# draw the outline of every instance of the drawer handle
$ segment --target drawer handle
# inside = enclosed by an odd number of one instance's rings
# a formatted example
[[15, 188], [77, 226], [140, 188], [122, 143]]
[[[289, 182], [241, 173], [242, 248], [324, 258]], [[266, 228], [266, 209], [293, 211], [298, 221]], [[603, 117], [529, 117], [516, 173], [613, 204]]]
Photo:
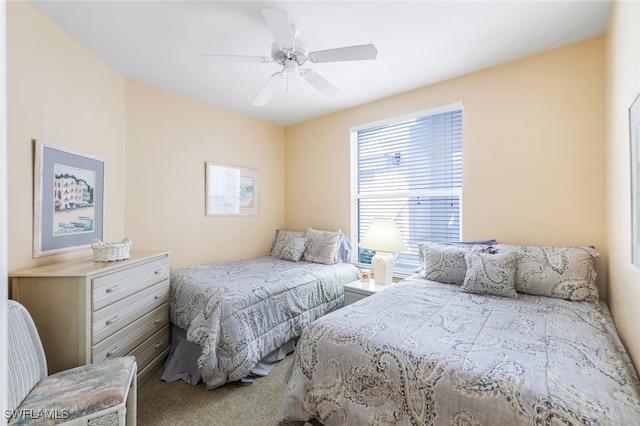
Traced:
[[106, 293], [110, 293], [114, 291], [118, 286], [119, 285], [116, 285], [112, 287], [106, 289]]
[[154, 349], [157, 349], [163, 345], [165, 343], [162, 341], [158, 342], [154, 347]]
[[155, 298], [156, 300], [162, 298], [165, 293], [164, 292], [165, 291], [160, 292], [159, 294], [155, 295]]
[[164, 318], [159, 318], [155, 320], [154, 323], [155, 324], [159, 324], [159, 323], [164, 321], [166, 319]]
[[158, 269], [160, 270], [155, 270], [154, 273], [156, 275], [160, 274], [162, 271], [162, 269]]
[[118, 317], [117, 315], [112, 318], [106, 321], [106, 325], [111, 325], [117, 321]]
[[112, 351], [107, 352], [106, 357], [110, 357], [113, 356], [119, 347], [117, 346], [113, 348]]

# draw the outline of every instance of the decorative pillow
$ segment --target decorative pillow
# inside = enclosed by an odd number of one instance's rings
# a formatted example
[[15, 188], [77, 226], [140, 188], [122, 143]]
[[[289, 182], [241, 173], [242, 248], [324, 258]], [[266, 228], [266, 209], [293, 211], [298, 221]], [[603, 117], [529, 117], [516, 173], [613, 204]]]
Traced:
[[308, 228], [306, 232], [306, 236], [308, 239], [307, 247], [303, 255], [303, 260], [311, 262], [326, 264], [333, 264], [337, 263], [340, 249], [340, 245], [343, 238], [343, 234], [341, 230], [335, 231], [325, 231], [312, 228]]
[[489, 246], [466, 244], [423, 242], [418, 244], [418, 251], [422, 267], [416, 276], [425, 279], [444, 283], [462, 285], [466, 274], [467, 268], [465, 260], [465, 254], [470, 251], [481, 251], [487, 249]]
[[465, 254], [465, 259], [467, 266], [467, 272], [461, 289], [463, 292], [517, 298], [515, 287], [516, 263], [519, 255], [515, 252], [501, 253], [488, 253], [476, 251], [470, 251]]
[[[437, 244], [449, 246], [460, 246], [468, 248], [472, 246], [480, 246], [478, 245], [490, 246], [498, 243], [494, 238], [490, 240], [477, 241], [465, 242], [461, 241], [451, 242], [436, 242], [420, 243], [417, 245], [424, 244]], [[418, 274], [418, 276], [422, 276], [425, 269], [425, 263], [424, 254], [427, 252], [422, 250], [418, 249], [419, 259], [419, 267], [415, 270], [415, 274]], [[463, 279], [462, 277], [459, 284], [461, 284]], [[481, 249], [478, 247], [474, 247], [474, 249]], [[432, 281], [438, 281], [437, 279]]]
[[296, 238], [305, 237], [305, 232], [294, 231], [284, 230], [276, 230], [276, 234], [270, 251], [270, 255], [275, 257], [279, 257], [283, 249], [287, 243], [291, 240]]
[[337, 263], [349, 263], [351, 260], [351, 255], [352, 245], [350, 240], [343, 232], [341, 242], [339, 247], [339, 251]]
[[499, 244], [494, 246], [497, 251], [502, 252], [516, 251], [520, 253], [516, 274], [516, 288], [518, 292], [577, 301], [597, 301], [599, 297], [596, 281], [595, 258], [600, 255], [591, 247], [582, 246], [568, 247], [536, 246], [524, 246]]
[[300, 260], [307, 246], [308, 240], [306, 237], [295, 237], [288, 240], [285, 244], [278, 258], [285, 260], [290, 260], [296, 262]]

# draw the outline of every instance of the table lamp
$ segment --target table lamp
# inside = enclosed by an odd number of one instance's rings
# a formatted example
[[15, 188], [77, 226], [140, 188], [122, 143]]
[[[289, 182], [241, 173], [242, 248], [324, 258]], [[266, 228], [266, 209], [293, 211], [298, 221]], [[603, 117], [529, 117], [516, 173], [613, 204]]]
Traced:
[[376, 253], [371, 260], [374, 277], [376, 284], [387, 284], [392, 282], [392, 277], [395, 264], [394, 252], [400, 252], [408, 250], [396, 225], [392, 219], [384, 218], [374, 218], [368, 229], [359, 244], [361, 248], [375, 251]]

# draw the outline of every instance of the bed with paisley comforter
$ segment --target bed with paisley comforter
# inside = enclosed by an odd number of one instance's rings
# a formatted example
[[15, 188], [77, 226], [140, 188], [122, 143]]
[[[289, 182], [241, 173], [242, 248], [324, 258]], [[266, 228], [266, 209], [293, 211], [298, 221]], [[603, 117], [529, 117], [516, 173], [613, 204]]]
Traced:
[[[356, 266], [337, 259], [339, 243], [344, 247], [341, 235], [329, 256], [330, 264], [319, 263], [320, 257], [312, 257], [313, 247], [302, 244], [298, 254], [306, 250], [308, 262], [295, 256], [294, 261], [273, 255], [250, 259], [200, 265], [171, 270], [170, 283], [170, 318], [172, 325], [172, 344], [162, 377], [166, 381], [183, 380], [194, 385], [203, 380], [208, 388], [215, 388], [227, 382], [242, 380], [255, 375], [266, 375], [275, 361], [281, 359], [294, 348], [294, 340], [300, 335], [302, 328], [322, 316], [343, 306], [344, 284], [359, 279], [360, 273]], [[341, 256], [348, 259], [348, 251]]]
[[[468, 271], [453, 271], [462, 265], [451, 253], [424, 253], [432, 261], [423, 272], [362, 300], [325, 316], [305, 329], [297, 345], [286, 390], [278, 412], [279, 424], [301, 424], [309, 419], [327, 425], [511, 425], [520, 424], [607, 425], [640, 424], [639, 384], [637, 374], [619, 338], [606, 304], [598, 299], [592, 260], [597, 254], [589, 247], [570, 252], [549, 248], [527, 248], [516, 257], [501, 253], [485, 256], [477, 262], [476, 254], [463, 255]], [[503, 295], [505, 281], [518, 294]], [[455, 273], [465, 278], [460, 282]]]

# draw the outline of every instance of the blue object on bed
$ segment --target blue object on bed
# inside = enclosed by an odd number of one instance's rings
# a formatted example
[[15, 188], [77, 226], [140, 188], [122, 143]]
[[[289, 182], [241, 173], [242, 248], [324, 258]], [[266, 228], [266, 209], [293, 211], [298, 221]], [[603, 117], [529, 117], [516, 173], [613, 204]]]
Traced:
[[[328, 265], [302, 261], [296, 262], [266, 256], [259, 258], [194, 266], [172, 270], [170, 289], [170, 318], [173, 325], [182, 329], [183, 333], [174, 330], [170, 355], [165, 364], [163, 380], [170, 381], [181, 379], [191, 383], [199, 381], [198, 372], [208, 388], [215, 388], [227, 382], [240, 380], [250, 375], [263, 373], [268, 370], [269, 357], [282, 357], [282, 345], [289, 345], [287, 351], [293, 350], [293, 340], [299, 336], [303, 328], [318, 318], [343, 306], [344, 284], [359, 279], [361, 273], [354, 265], [347, 263]], [[194, 353], [197, 353], [197, 371], [194, 365]], [[259, 364], [266, 358], [267, 366]]]

